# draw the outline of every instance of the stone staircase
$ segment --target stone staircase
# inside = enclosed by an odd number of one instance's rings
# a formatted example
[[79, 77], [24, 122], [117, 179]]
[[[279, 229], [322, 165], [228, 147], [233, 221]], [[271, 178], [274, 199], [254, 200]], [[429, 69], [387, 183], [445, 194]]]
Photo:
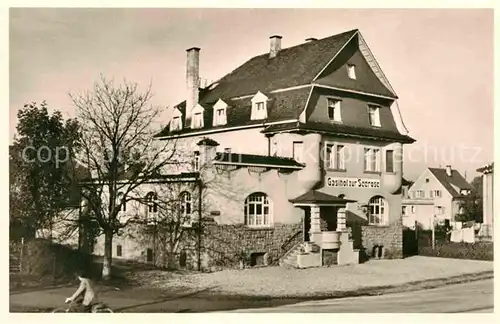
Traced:
[[280, 257], [279, 264], [280, 266], [291, 267], [297, 267], [297, 256], [300, 252], [304, 244], [303, 242], [298, 242], [300, 243], [295, 244], [292, 248], [285, 253], [281, 259]]

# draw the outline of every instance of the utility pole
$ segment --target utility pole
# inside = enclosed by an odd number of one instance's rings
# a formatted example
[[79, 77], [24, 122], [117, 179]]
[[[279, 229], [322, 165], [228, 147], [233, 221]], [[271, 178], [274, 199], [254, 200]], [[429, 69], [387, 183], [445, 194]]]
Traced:
[[432, 248], [434, 251], [435, 247], [435, 215], [433, 215], [432, 218]]
[[201, 271], [201, 254], [202, 234], [202, 185], [202, 181], [199, 175], [198, 176], [198, 181], [197, 179], [198, 189], [199, 198], [198, 201], [198, 250], [197, 271]]

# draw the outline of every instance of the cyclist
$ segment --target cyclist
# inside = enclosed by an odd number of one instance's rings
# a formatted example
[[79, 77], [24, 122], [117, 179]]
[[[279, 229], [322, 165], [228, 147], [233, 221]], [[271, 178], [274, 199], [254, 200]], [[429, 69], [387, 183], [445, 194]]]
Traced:
[[77, 313], [86, 312], [90, 312], [92, 305], [96, 302], [97, 298], [92, 282], [84, 271], [80, 271], [75, 274], [81, 283], [75, 293], [70, 297], [65, 299], [65, 303], [71, 303], [70, 312], [79, 312]]

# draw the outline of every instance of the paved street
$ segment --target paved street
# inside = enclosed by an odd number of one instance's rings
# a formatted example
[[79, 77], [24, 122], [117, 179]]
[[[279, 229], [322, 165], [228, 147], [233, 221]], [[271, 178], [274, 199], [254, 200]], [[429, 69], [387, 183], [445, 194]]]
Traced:
[[481, 312], [492, 313], [494, 304], [493, 297], [494, 284], [492, 279], [468, 283], [452, 285], [439, 288], [370, 297], [360, 297], [306, 302], [272, 308], [267, 308], [239, 310], [236, 312], [294, 312], [307, 313], [311, 312], [320, 313], [332, 312], [339, 313], [445, 313], [468, 312]]

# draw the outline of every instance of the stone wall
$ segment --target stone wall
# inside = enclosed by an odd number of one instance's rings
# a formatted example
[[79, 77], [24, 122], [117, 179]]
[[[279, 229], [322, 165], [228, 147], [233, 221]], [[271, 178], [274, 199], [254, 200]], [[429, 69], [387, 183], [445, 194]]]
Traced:
[[360, 249], [360, 258], [362, 262], [368, 258], [377, 258], [377, 255], [373, 255], [375, 246], [383, 246], [383, 258], [391, 259], [392, 258], [403, 258], [403, 227], [401, 217], [398, 221], [386, 226], [372, 226], [357, 224], [351, 224], [349, 229], [353, 240], [353, 245], [355, 249]]
[[203, 249], [203, 268], [222, 267], [233, 267], [238, 265], [240, 260], [245, 256], [245, 264], [250, 265], [251, 258], [252, 254], [264, 254], [265, 265], [274, 265], [278, 264], [280, 258], [296, 243], [303, 239], [301, 222], [296, 224], [276, 224], [271, 228], [254, 229], [241, 225], [210, 225], [205, 227], [202, 243]]

